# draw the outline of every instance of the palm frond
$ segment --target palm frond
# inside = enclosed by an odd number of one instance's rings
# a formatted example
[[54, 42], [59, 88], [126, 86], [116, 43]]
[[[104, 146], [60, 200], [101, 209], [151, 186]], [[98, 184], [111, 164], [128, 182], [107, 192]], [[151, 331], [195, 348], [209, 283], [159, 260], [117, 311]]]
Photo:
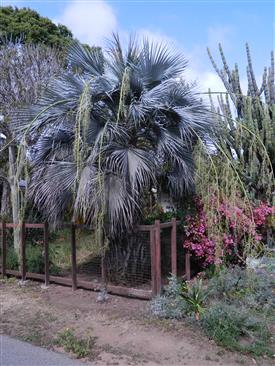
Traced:
[[95, 47], [91, 48], [83, 45], [79, 42], [75, 41], [71, 46], [68, 53], [68, 57], [67, 57], [69, 65], [88, 74], [92, 76], [101, 76], [104, 72], [104, 59], [102, 51], [99, 47]]
[[176, 78], [181, 76], [185, 69], [187, 63], [181, 52], [180, 53], [170, 49], [165, 43], [157, 43], [151, 42], [150, 43], [148, 39], [144, 39], [140, 56], [138, 67], [139, 73], [146, 86], [150, 88], [153, 86], [157, 85], [163, 81]]
[[55, 162], [53, 163], [49, 163], [33, 168], [31, 183], [29, 187], [29, 194], [30, 198], [41, 213], [43, 213], [44, 217], [55, 225], [57, 224], [71, 204], [73, 196], [73, 189], [76, 177], [76, 167], [74, 163], [62, 162]]

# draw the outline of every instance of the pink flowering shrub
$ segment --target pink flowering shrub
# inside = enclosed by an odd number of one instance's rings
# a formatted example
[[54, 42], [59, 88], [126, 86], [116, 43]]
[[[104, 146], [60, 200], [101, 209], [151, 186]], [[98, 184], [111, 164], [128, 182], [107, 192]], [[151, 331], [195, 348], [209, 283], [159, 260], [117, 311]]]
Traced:
[[215, 257], [215, 243], [207, 237], [207, 229], [206, 216], [201, 203], [197, 200], [197, 208], [198, 212], [197, 216], [192, 216], [188, 215], [185, 219], [186, 226], [185, 227], [185, 239], [183, 244], [185, 248], [191, 250], [195, 256], [202, 260], [204, 266], [214, 263]]
[[272, 207], [267, 204], [268, 203], [261, 202], [261, 203], [259, 206], [259, 207], [254, 208], [253, 215], [254, 213], [254, 220], [257, 227], [261, 227], [265, 225], [266, 225], [267, 219], [269, 216], [274, 215], [275, 215], [275, 206]]
[[[209, 238], [208, 231], [207, 217], [203, 205], [201, 201], [196, 200], [197, 214], [194, 216], [187, 215], [185, 219], [185, 236], [183, 246], [188, 249], [199, 259], [203, 266], [215, 263], [221, 263], [225, 258], [237, 256], [242, 249], [242, 244], [247, 238], [251, 238], [255, 242], [260, 242], [265, 234], [268, 224], [274, 220], [275, 207], [262, 202], [258, 207], [253, 207], [250, 209], [244, 206], [243, 201], [239, 200], [233, 204], [229, 202], [224, 201], [218, 206], [216, 214], [213, 219], [212, 225], [219, 225], [220, 236], [215, 239]], [[222, 245], [221, 258], [216, 258], [216, 245], [218, 241]]]

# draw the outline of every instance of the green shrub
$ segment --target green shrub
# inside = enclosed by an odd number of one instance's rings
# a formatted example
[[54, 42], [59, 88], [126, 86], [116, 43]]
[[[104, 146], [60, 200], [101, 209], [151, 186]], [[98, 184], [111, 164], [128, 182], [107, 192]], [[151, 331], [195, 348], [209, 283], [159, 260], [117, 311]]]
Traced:
[[187, 285], [185, 282], [178, 280], [176, 276], [172, 275], [169, 278], [168, 286], [164, 288], [164, 294], [158, 296], [152, 300], [151, 305], [151, 311], [153, 315], [162, 318], [168, 318], [179, 319], [185, 316], [195, 314], [198, 320], [203, 311], [205, 302], [206, 302], [207, 294], [202, 286], [202, 282], [198, 281], [191, 285]]
[[197, 281], [191, 286], [186, 286], [182, 294], [182, 295], [188, 306], [187, 310], [189, 314], [195, 314], [197, 321], [200, 317], [204, 310], [205, 305], [208, 295], [206, 291], [203, 288], [202, 280], [201, 279]]
[[8, 269], [13, 270], [18, 270], [19, 266], [19, 261], [17, 253], [15, 252], [13, 246], [9, 247], [7, 251], [6, 264]]
[[169, 283], [164, 289], [164, 293], [155, 297], [151, 302], [151, 311], [153, 315], [159, 318], [164, 318], [179, 319], [183, 317], [187, 314], [187, 302], [183, 299], [182, 294], [183, 285], [173, 274], [169, 279]]
[[76, 356], [78, 358], [83, 358], [88, 356], [91, 355], [92, 351], [92, 346], [93, 346], [95, 342], [94, 338], [90, 337], [86, 339], [79, 339], [76, 337], [71, 329], [67, 328], [62, 332], [59, 333], [56, 342], [58, 345], [63, 347], [66, 352], [73, 352]]
[[215, 340], [216, 343], [229, 349], [253, 353], [259, 356], [265, 354], [271, 356], [272, 352], [267, 345], [270, 335], [267, 325], [264, 319], [254, 316], [249, 309], [240, 308], [233, 305], [229, 305], [223, 302], [218, 302], [207, 309], [203, 314], [201, 324], [204, 330], [209, 337]]
[[[28, 245], [26, 248], [26, 258], [27, 268], [29, 272], [38, 273], [44, 273], [44, 268], [45, 264], [44, 259], [44, 252], [42, 247], [35, 245]], [[51, 255], [50, 257], [49, 270], [51, 275], [56, 275], [60, 274], [61, 270], [56, 264], [51, 262]]]
[[26, 248], [26, 261], [27, 269], [29, 272], [38, 273], [43, 273], [44, 271], [44, 260], [43, 251], [41, 247], [36, 245], [28, 245]]
[[195, 314], [196, 319], [199, 320], [202, 327], [206, 334], [218, 344], [232, 350], [255, 354], [257, 356], [266, 355], [271, 356], [272, 352], [269, 346], [271, 338], [271, 335], [268, 327], [274, 320], [273, 316], [274, 304], [275, 303], [273, 289], [274, 281], [272, 275], [265, 273], [257, 273], [243, 269], [239, 267], [233, 267], [228, 269], [224, 268], [213, 276], [209, 281], [206, 280], [207, 287], [206, 289], [201, 279], [192, 284], [188, 284], [179, 280], [174, 276], [170, 276], [168, 286], [164, 288], [164, 293], [151, 301], [151, 310], [153, 314], [159, 318], [169, 318], [178, 319]]
[[236, 266], [229, 268], [225, 268], [213, 276], [208, 283], [208, 289], [212, 297], [224, 300], [230, 304], [233, 303], [240, 306], [246, 306], [250, 308], [262, 310], [265, 309], [272, 309], [275, 305], [275, 301], [273, 293], [274, 289], [274, 280], [272, 275], [262, 272], [256, 273], [256, 271], [244, 269]]

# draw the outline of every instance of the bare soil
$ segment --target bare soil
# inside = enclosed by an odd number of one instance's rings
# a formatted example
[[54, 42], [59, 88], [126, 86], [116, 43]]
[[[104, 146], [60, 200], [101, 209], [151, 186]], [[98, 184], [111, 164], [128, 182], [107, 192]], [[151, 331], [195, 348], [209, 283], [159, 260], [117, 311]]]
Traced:
[[18, 281], [2, 280], [0, 284], [0, 302], [1, 310], [0, 329], [1, 333], [25, 340], [35, 344], [60, 351], [53, 342], [57, 334], [67, 328], [72, 329], [76, 335], [83, 338], [90, 336], [95, 337], [95, 343], [90, 357], [86, 360], [87, 366], [92, 359], [93, 366], [104, 366], [108, 365], [131, 366], [143, 365], [147, 366], [164, 365], [214, 366], [221, 365], [225, 366], [242, 365], [271, 365], [272, 361], [268, 359], [257, 359], [224, 350], [205, 337], [197, 326], [184, 321], [161, 321], [153, 319], [149, 316], [149, 302], [110, 295], [106, 303], [97, 303], [97, 293], [80, 289], [74, 292], [68, 287], [52, 285], [47, 289], [42, 289], [39, 283], [29, 282], [24, 286], [19, 286]]

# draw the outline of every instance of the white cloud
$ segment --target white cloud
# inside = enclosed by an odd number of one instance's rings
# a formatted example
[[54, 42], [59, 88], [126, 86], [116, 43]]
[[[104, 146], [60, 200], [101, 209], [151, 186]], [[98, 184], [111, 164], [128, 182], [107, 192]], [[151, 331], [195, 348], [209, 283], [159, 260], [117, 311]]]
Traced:
[[157, 30], [148, 29], [144, 28], [142, 28], [138, 30], [137, 35], [139, 40], [147, 39], [152, 42], [156, 43], [160, 43], [162, 42], [166, 44], [168, 44], [173, 47], [173, 44], [175, 47], [176, 42], [175, 40], [162, 33], [161, 31]]
[[116, 31], [117, 25], [117, 21], [115, 13], [112, 7], [102, 0], [94, 2], [83, 2], [73, 1], [66, 5], [62, 14], [58, 18], [54, 20], [57, 23], [61, 23], [65, 25], [73, 32], [74, 36], [84, 43], [88, 43], [90, 45], [101, 45], [110, 37], [112, 32]]

